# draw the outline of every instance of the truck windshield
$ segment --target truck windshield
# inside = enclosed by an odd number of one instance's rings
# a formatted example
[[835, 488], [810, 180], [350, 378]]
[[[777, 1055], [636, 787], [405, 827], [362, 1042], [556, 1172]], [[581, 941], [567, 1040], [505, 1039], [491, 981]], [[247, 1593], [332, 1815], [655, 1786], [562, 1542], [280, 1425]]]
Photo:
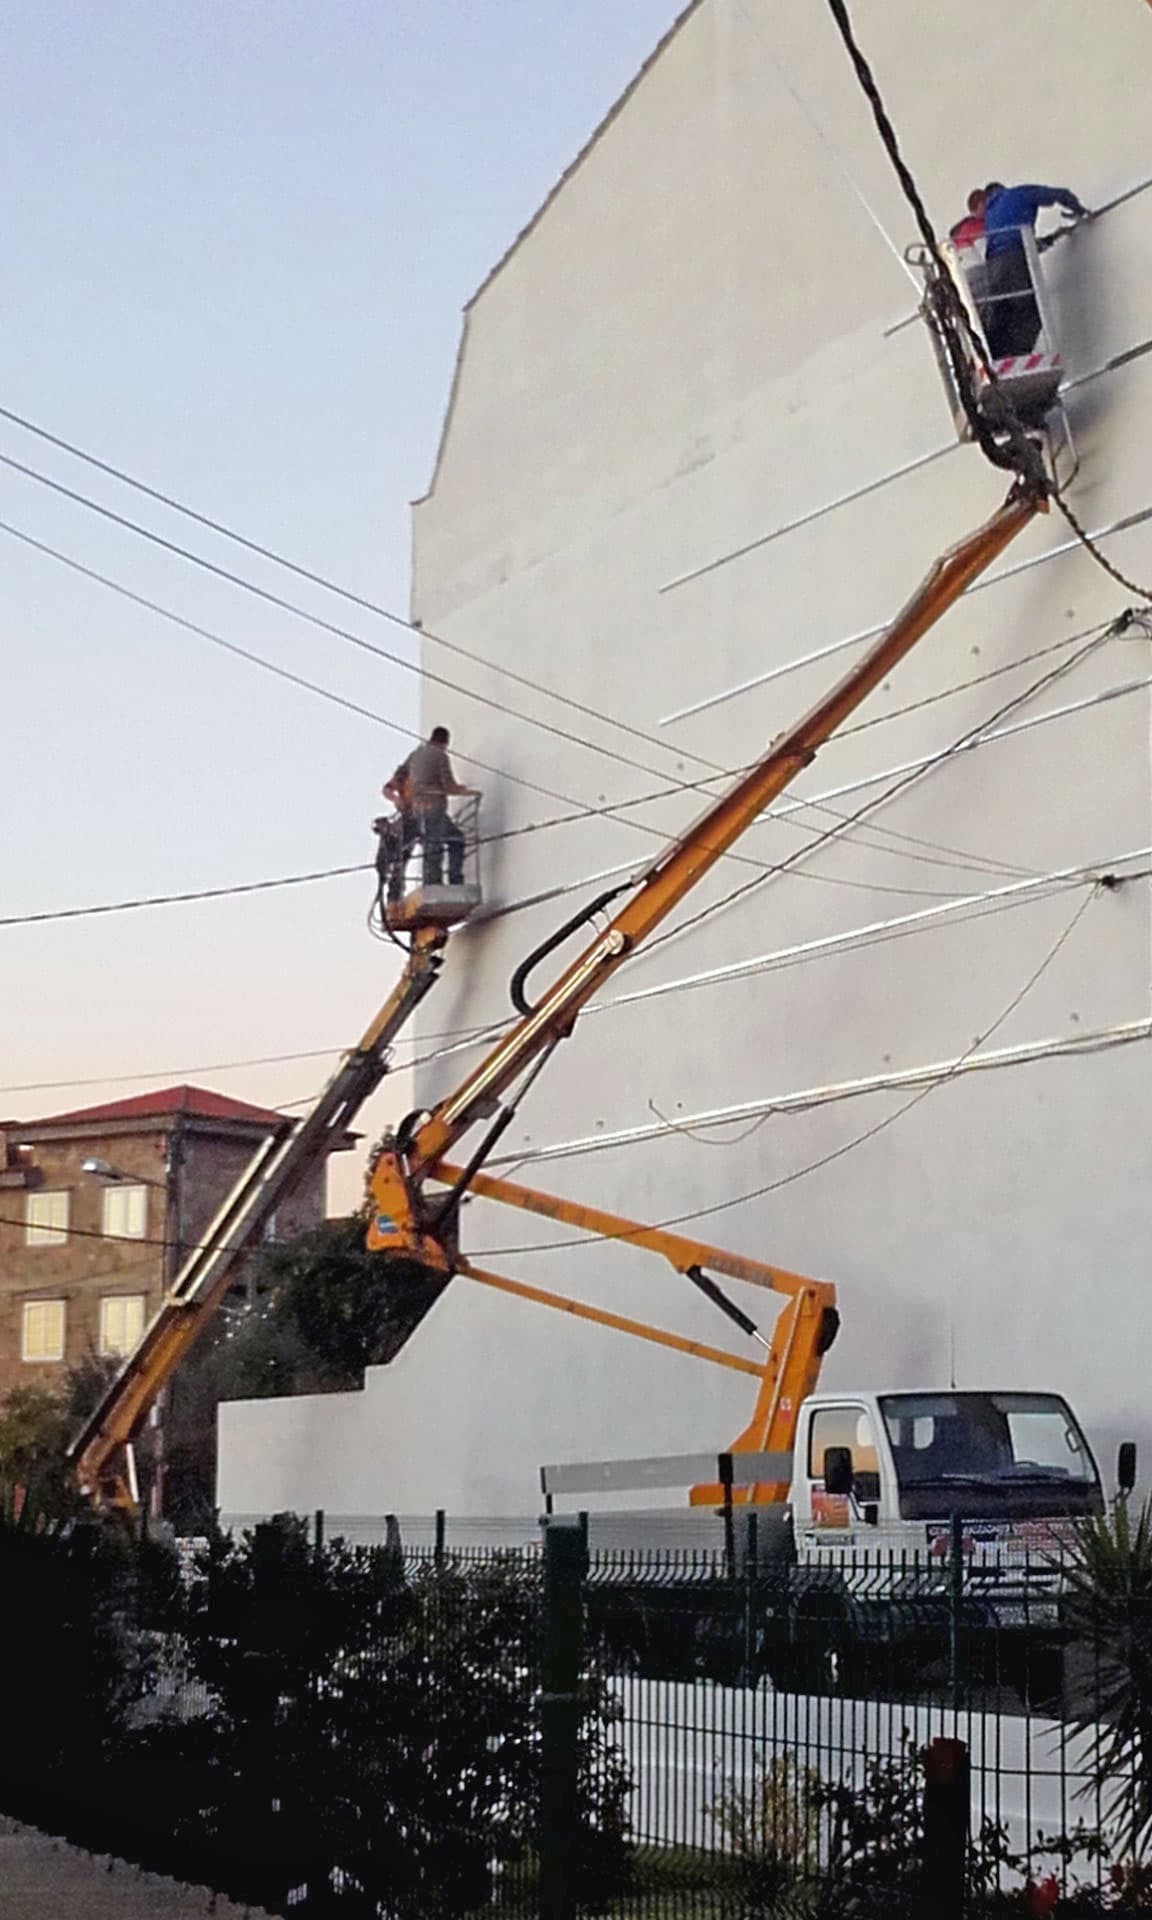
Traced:
[[884, 1396], [880, 1403], [901, 1488], [954, 1484], [1006, 1486], [1038, 1485], [1081, 1489], [1098, 1484], [1091, 1452], [1066, 1403], [1059, 1396], [1013, 1393], [953, 1393], [924, 1395], [903, 1394]]

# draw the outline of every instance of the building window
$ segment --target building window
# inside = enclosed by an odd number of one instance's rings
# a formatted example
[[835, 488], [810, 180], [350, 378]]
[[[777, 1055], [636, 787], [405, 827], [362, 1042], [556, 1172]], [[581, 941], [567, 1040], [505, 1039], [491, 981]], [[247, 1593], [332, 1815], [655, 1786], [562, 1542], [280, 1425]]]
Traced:
[[26, 1244], [30, 1246], [60, 1245], [66, 1243], [69, 1220], [70, 1193], [66, 1190], [34, 1192], [26, 1196]]
[[21, 1353], [23, 1360], [31, 1362], [57, 1362], [64, 1358], [66, 1304], [63, 1299], [26, 1300], [23, 1305]]
[[145, 1237], [147, 1222], [147, 1189], [145, 1185], [119, 1184], [105, 1187], [102, 1198], [102, 1230], [107, 1237], [138, 1239]]
[[121, 1357], [133, 1351], [144, 1329], [145, 1296], [141, 1294], [104, 1296], [100, 1301], [99, 1350], [102, 1355]]

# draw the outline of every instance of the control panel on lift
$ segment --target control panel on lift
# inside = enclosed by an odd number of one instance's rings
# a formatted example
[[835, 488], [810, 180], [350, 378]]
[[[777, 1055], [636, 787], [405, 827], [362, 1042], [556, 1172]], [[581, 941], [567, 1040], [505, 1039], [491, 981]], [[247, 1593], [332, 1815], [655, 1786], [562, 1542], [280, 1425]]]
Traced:
[[[1019, 247], [988, 261], [983, 239], [962, 247], [946, 240], [939, 250], [967, 311], [973, 337], [964, 346], [980, 410], [996, 434], [1009, 426], [1009, 411], [1027, 430], [1044, 429], [1058, 403], [1064, 370], [1045, 283], [1041, 256], [1032, 227], [1019, 229]], [[944, 347], [933, 330], [934, 345], [958, 437], [966, 441], [974, 437]], [[924, 271], [924, 250], [918, 247], [908, 250], [909, 261]]]
[[426, 927], [450, 928], [469, 919], [483, 901], [479, 875], [479, 801], [472, 796], [453, 807], [451, 803], [393, 814], [379, 821], [377, 864], [384, 918], [390, 931], [411, 933]]

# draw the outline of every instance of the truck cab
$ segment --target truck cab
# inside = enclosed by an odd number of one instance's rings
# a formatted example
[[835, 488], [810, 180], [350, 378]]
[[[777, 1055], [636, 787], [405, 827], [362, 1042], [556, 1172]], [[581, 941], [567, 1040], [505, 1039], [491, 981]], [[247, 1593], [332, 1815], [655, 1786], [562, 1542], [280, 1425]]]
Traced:
[[961, 1519], [974, 1546], [1053, 1547], [1078, 1520], [1103, 1512], [1104, 1498], [1098, 1469], [1087, 1440], [1067, 1402], [1058, 1395], [1034, 1392], [949, 1390], [814, 1394], [799, 1410], [790, 1501], [797, 1558], [801, 1561], [835, 1555], [898, 1551], [932, 1555], [942, 1533], [950, 1536], [954, 1519]]

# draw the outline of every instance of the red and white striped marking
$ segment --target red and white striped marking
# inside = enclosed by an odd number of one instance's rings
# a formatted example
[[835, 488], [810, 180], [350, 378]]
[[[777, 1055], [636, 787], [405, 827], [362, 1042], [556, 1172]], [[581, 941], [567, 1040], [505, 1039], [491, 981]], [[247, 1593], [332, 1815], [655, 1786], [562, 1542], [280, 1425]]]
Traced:
[[1062, 360], [1059, 354], [1046, 354], [1034, 352], [1027, 355], [1002, 358], [993, 362], [993, 371], [998, 378], [1008, 378], [1032, 372], [1043, 371], [1062, 372]]

